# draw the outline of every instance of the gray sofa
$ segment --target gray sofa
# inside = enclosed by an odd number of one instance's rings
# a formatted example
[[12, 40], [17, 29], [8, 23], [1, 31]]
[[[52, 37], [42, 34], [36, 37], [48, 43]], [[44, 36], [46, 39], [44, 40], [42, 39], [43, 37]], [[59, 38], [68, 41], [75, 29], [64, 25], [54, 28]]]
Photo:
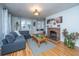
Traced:
[[26, 40], [30, 38], [31, 38], [31, 34], [30, 36], [29, 31], [19, 31], [19, 32], [25, 39]]
[[4, 37], [6, 38], [2, 40], [3, 44], [1, 48], [2, 48], [1, 51], [1, 55], [2, 55], [13, 52], [18, 50], [23, 49], [27, 46], [24, 45], [26, 45], [26, 41], [24, 37], [23, 36], [19, 36], [15, 33], [17, 32], [10, 32], [9, 34]]

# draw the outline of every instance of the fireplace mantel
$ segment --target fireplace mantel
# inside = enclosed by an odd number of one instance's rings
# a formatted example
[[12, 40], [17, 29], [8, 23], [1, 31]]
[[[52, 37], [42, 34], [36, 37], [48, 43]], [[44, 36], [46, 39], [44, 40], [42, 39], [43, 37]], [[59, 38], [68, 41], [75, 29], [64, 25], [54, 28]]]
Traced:
[[49, 37], [52, 35], [50, 35], [51, 31], [58, 33], [57, 34], [56, 38], [57, 37], [55, 40], [60, 40], [60, 28], [49, 28], [47, 29], [48, 31], [48, 37], [52, 39], [54, 38], [52, 37], [53, 38]]
[[60, 28], [48, 28], [48, 30], [52, 31], [53, 30], [60, 30]]

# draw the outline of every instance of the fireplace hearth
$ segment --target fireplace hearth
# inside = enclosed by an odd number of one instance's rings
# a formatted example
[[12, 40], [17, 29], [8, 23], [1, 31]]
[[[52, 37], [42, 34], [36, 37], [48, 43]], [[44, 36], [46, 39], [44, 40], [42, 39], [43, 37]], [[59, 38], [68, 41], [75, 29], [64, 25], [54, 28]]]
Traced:
[[48, 37], [53, 40], [60, 40], [60, 28], [48, 28]]

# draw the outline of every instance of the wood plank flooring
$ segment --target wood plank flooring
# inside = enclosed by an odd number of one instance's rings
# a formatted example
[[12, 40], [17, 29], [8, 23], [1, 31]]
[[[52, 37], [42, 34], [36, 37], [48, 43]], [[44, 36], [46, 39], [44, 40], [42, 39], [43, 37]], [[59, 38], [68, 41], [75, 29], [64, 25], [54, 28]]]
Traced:
[[[57, 46], [56, 47], [48, 50], [49, 51], [43, 52], [37, 55], [38, 56], [79, 56], [79, 47], [75, 47], [75, 49], [71, 49], [64, 45], [63, 42], [59, 42], [57, 43], [53, 43]], [[15, 52], [5, 55], [6, 56], [33, 56], [32, 51], [29, 47], [28, 43], [26, 43], [26, 48], [22, 50]]]

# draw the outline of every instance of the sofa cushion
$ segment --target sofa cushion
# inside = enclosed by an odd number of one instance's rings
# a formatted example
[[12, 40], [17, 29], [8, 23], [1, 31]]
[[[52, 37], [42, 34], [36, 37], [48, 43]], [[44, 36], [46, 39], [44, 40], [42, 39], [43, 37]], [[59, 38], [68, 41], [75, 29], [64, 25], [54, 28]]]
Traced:
[[25, 40], [23, 36], [19, 36], [17, 37], [15, 42], [19, 40], [19, 41], [23, 40], [21, 41]]
[[8, 44], [8, 43], [6, 39], [4, 39], [2, 40], [3, 44], [4, 45]]
[[16, 39], [13, 34], [9, 33], [11, 34], [6, 35], [5, 38], [9, 44], [10, 43], [11, 43]]

